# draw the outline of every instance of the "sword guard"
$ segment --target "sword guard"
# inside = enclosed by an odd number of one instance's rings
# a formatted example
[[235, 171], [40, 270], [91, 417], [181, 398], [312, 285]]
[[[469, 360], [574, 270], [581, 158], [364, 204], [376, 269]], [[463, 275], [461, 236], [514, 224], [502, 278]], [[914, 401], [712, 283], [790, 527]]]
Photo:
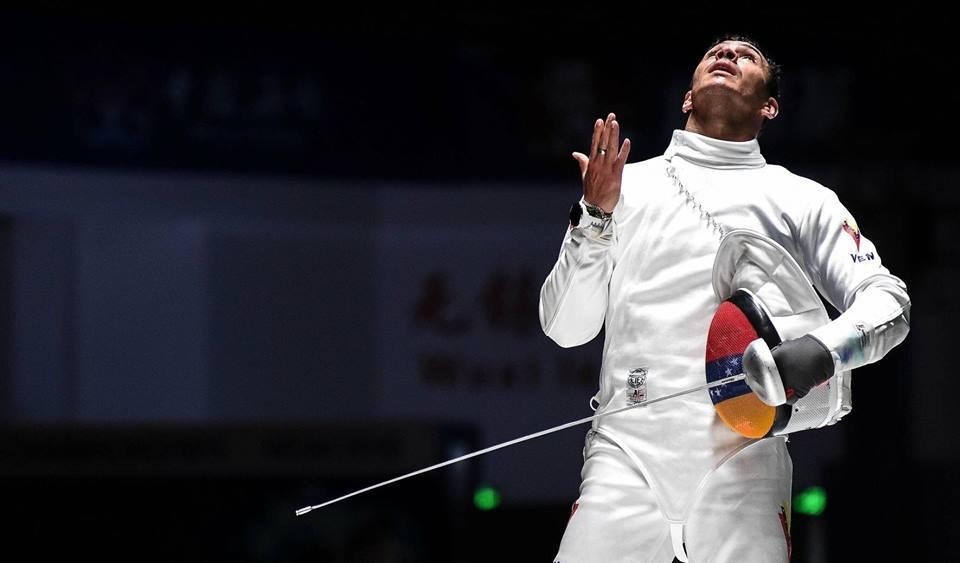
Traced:
[[769, 347], [762, 338], [758, 338], [749, 344], [743, 354], [742, 364], [747, 384], [762, 402], [770, 406], [778, 406], [787, 402], [787, 398], [782, 379]]

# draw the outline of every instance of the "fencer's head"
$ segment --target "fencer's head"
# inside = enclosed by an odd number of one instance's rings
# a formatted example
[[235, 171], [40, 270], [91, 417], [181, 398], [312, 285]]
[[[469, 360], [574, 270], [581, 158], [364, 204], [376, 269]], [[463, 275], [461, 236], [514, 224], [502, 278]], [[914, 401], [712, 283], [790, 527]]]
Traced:
[[725, 109], [742, 113], [759, 118], [759, 123], [776, 118], [779, 108], [781, 67], [763, 51], [755, 40], [745, 36], [728, 34], [717, 37], [705, 51], [694, 70], [689, 89], [685, 95], [682, 107], [684, 113], [708, 108], [712, 111]]

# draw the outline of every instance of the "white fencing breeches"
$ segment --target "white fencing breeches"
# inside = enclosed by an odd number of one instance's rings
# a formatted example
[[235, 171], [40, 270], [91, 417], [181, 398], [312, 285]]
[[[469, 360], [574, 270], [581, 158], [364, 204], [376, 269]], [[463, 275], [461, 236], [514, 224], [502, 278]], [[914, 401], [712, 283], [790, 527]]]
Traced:
[[605, 563], [634, 562], [670, 563], [674, 557], [692, 563], [788, 563], [790, 550], [789, 529], [792, 465], [784, 438], [769, 438], [753, 442], [727, 459], [704, 480], [700, 494], [693, 502], [684, 521], [668, 520], [662, 515], [657, 498], [647, 479], [614, 437], [590, 431], [585, 448], [580, 495], [573, 509], [554, 561], [558, 563]]

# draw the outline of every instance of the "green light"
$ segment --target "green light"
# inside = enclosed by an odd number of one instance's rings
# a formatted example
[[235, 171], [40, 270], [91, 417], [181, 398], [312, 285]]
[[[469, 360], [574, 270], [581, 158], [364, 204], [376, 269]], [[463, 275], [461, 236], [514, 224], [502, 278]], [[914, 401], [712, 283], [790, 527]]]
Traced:
[[500, 505], [501, 499], [500, 493], [491, 487], [480, 487], [475, 491], [473, 499], [475, 507], [479, 510], [484, 511], [492, 510]]
[[822, 514], [826, 508], [827, 498], [826, 492], [822, 487], [814, 486], [806, 489], [796, 496], [794, 500], [794, 509], [799, 513], [814, 516], [818, 516]]

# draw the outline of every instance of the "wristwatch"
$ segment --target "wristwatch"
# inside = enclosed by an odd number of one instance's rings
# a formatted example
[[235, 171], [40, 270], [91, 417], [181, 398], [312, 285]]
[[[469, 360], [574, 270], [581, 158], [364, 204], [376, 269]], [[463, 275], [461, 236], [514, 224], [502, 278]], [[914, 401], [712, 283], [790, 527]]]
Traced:
[[574, 203], [570, 209], [569, 216], [570, 224], [571, 228], [578, 227], [582, 229], [587, 228], [593, 228], [599, 231], [604, 230], [612, 218], [613, 214], [606, 212], [600, 207], [592, 205], [581, 198], [578, 202]]

